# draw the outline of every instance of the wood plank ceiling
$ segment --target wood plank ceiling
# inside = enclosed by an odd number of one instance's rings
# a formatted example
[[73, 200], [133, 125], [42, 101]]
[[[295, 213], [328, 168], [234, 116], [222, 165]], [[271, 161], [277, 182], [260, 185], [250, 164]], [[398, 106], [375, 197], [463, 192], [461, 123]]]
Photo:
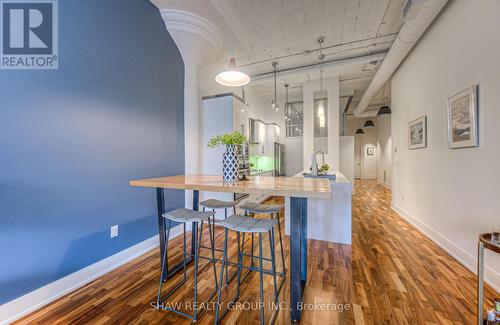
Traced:
[[[321, 36], [325, 36], [324, 51], [326, 61], [387, 52], [397, 35], [403, 23], [402, 10], [405, 0], [205, 0], [202, 4], [194, 0], [152, 0], [160, 8], [168, 8], [196, 10], [196, 2], [204, 10], [198, 10], [197, 14], [203, 14], [220, 29], [224, 36], [224, 48], [220, 57], [213, 65], [223, 70], [231, 56], [235, 55], [242, 70], [252, 75], [257, 75], [272, 71], [271, 61], [279, 61], [279, 69], [285, 69], [319, 62], [317, 38]], [[381, 61], [375, 61], [328, 67], [324, 67], [324, 76], [341, 76], [341, 94], [363, 94], [379, 66]], [[284, 92], [283, 83], [290, 83], [292, 87], [301, 85], [304, 81], [319, 79], [318, 69], [279, 76], [278, 83], [280, 92]], [[251, 84], [262, 96], [270, 96], [273, 90], [272, 77]]]
[[[326, 61], [386, 52], [392, 44], [403, 23], [402, 10], [404, 0], [257, 0], [214, 0], [210, 0], [229, 28], [235, 35], [237, 45], [234, 52], [242, 69], [251, 74], [255, 75], [271, 71], [271, 61], [278, 60], [280, 70], [319, 62], [317, 38], [321, 36], [325, 36], [324, 51]], [[341, 79], [341, 93], [363, 93], [381, 62], [366, 62], [337, 67], [324, 67], [324, 77], [339, 75]], [[286, 83], [293, 85], [299, 85], [306, 81], [319, 78], [319, 71], [312, 71], [279, 77], [279, 85]], [[268, 95], [272, 92], [273, 82], [269, 79], [253, 85], [263, 95]], [[224, 64], [232, 54], [231, 42], [227, 42], [220, 64]]]

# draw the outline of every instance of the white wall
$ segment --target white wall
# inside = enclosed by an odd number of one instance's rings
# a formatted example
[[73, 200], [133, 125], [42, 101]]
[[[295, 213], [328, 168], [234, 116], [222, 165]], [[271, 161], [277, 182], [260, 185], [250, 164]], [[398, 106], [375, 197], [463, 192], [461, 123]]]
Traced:
[[[499, 60], [500, 0], [454, 0], [404, 62], [392, 79], [392, 124], [393, 146], [398, 150], [393, 156], [393, 207], [469, 268], [475, 271], [477, 239], [479, 233], [487, 232], [500, 225], [498, 203], [500, 196], [500, 174], [498, 162], [500, 158], [500, 106], [500, 75]], [[479, 120], [480, 146], [476, 148], [458, 149], [448, 149], [447, 132], [446, 101], [448, 97], [475, 84], [479, 84]], [[428, 148], [408, 151], [407, 144], [407, 128], [408, 122], [424, 115], [428, 116]], [[500, 290], [500, 256], [486, 252], [487, 270], [485, 276]]]
[[[285, 151], [286, 176], [292, 176], [304, 170], [303, 165], [303, 138], [301, 137], [288, 138], [284, 137]], [[285, 136], [285, 134], [282, 135]]]
[[377, 144], [376, 148], [377, 156], [376, 171], [377, 181], [391, 188], [392, 180], [392, 175], [391, 171], [392, 167], [392, 148], [391, 125], [391, 115], [387, 116], [383, 116], [376, 118], [377, 136]]
[[[377, 175], [377, 157], [379, 154], [377, 148], [377, 127], [374, 128], [365, 128], [364, 130], [365, 134], [361, 137], [363, 138], [362, 145], [361, 153], [362, 157], [361, 164], [361, 179], [376, 179]], [[368, 148], [374, 148], [374, 152], [372, 156], [367, 154]]]
[[[378, 122], [376, 117], [364, 118], [359, 118], [349, 117], [347, 120], [346, 135], [354, 135], [358, 128], [363, 128], [364, 123], [368, 120], [373, 120], [376, 126], [375, 128], [364, 128], [363, 131], [366, 132], [362, 135], [357, 135], [355, 136], [361, 140], [358, 143], [356, 140], [354, 150], [360, 152], [361, 157], [361, 174], [355, 176], [364, 179], [377, 179], [377, 158], [379, 154], [377, 147]], [[373, 155], [367, 155], [367, 147], [371, 147], [375, 148]]]
[[342, 174], [353, 184], [354, 183], [355, 173], [354, 169], [355, 165], [354, 151], [355, 143], [355, 136], [340, 136], [339, 141], [340, 139], [340, 164], [339, 169]]

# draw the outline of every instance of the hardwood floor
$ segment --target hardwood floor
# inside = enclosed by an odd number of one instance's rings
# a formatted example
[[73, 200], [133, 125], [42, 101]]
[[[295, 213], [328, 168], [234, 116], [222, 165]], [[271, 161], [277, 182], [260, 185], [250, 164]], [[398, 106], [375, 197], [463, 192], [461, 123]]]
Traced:
[[[475, 324], [476, 288], [474, 275], [390, 209], [390, 191], [373, 181], [356, 181], [356, 190], [353, 200], [353, 246], [310, 240], [309, 245], [308, 281], [304, 299], [305, 303], [347, 304], [345, 311], [304, 310], [301, 324]], [[154, 250], [39, 310], [19, 320], [18, 324], [187, 324], [192, 322], [167, 311], [154, 310], [149, 304], [155, 299], [159, 276], [159, 250]], [[259, 321], [259, 311], [244, 311], [236, 309], [229, 312], [224, 320], [223, 324], [253, 324]], [[256, 302], [258, 298], [258, 276], [254, 272], [242, 286], [241, 302]], [[213, 271], [209, 264], [199, 276], [200, 301], [207, 298], [213, 289]], [[174, 301], [192, 301], [192, 284], [188, 283], [185, 290], [173, 297]], [[290, 324], [288, 310], [280, 310], [275, 324]], [[200, 324], [213, 324], [213, 312], [207, 311], [199, 320]], [[271, 302], [272, 290], [271, 277], [266, 276], [266, 302]], [[485, 306], [491, 308], [495, 293], [487, 286], [484, 291], [488, 301]], [[181, 251], [180, 247], [182, 238], [178, 237], [170, 245], [179, 247], [171, 258], [179, 260]], [[288, 287], [286, 282], [280, 296], [282, 301], [288, 298]], [[175, 284], [177, 277], [167, 282], [167, 288]], [[263, 250], [269, 257], [269, 250], [267, 245]], [[208, 246], [208, 236], [204, 234], [204, 241]], [[288, 237], [284, 247], [288, 253]], [[281, 269], [279, 254], [277, 269]], [[271, 315], [266, 309], [266, 320]], [[233, 292], [234, 282], [228, 291]], [[222, 246], [221, 237], [217, 245]]]

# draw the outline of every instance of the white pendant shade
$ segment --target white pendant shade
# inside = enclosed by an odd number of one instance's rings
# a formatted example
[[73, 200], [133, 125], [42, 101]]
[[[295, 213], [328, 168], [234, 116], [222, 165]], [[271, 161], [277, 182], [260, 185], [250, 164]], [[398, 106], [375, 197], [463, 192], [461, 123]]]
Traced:
[[216, 75], [215, 79], [217, 83], [225, 86], [236, 87], [240, 87], [245, 85], [250, 82], [250, 77], [246, 74], [242, 72], [237, 70], [236, 65], [235, 58], [230, 59], [229, 69], [220, 73]]

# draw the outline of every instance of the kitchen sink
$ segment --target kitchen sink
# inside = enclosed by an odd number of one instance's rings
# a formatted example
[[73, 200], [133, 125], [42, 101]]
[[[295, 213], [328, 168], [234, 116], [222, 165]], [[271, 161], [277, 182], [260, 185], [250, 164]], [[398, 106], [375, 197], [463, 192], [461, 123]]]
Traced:
[[332, 174], [323, 174], [313, 175], [310, 173], [303, 173], [303, 176], [306, 178], [326, 178], [331, 180], [335, 180], [336, 179], [336, 175], [334, 173]]

